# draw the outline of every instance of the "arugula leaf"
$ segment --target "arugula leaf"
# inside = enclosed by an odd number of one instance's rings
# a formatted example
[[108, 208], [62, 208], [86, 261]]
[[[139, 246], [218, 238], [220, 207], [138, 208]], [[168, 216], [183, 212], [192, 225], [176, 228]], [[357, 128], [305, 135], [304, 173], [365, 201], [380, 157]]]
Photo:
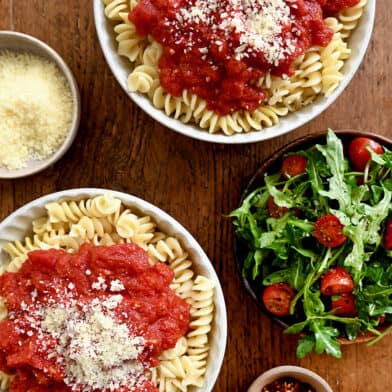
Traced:
[[311, 328], [314, 333], [315, 339], [315, 352], [319, 354], [325, 352], [331, 355], [336, 358], [341, 358], [342, 354], [341, 355], [340, 344], [336, 339], [339, 335], [338, 329], [331, 327], [325, 326], [319, 321], [311, 323]]
[[332, 175], [329, 179], [329, 191], [319, 190], [319, 194], [333, 200], [338, 200], [341, 211], [347, 211], [351, 201], [350, 194], [347, 184], [345, 182], [345, 160], [343, 152], [343, 145], [339, 138], [329, 129], [327, 135], [327, 146], [316, 145], [316, 147], [324, 156], [327, 164], [331, 171]]
[[314, 344], [314, 340], [313, 336], [305, 336], [299, 340], [296, 352], [296, 356], [300, 359], [304, 358], [306, 355], [310, 354], [313, 350]]
[[284, 269], [282, 270], [276, 271], [270, 274], [266, 277], [264, 279], [262, 283], [266, 286], [270, 285], [275, 283], [288, 282], [291, 274], [291, 270], [289, 269]]

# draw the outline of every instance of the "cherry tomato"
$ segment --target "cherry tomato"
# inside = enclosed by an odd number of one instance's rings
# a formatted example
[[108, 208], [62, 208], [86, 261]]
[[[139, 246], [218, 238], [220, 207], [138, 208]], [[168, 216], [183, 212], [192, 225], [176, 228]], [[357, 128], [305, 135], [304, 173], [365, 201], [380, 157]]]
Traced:
[[283, 216], [287, 213], [288, 209], [289, 208], [283, 207], [279, 207], [274, 201], [273, 197], [271, 196], [270, 195], [267, 202], [267, 206], [269, 213], [269, 215], [274, 218], [279, 218]]
[[353, 317], [357, 316], [358, 312], [355, 302], [355, 297], [353, 294], [349, 293], [345, 293], [335, 298], [332, 298], [332, 309], [335, 309], [334, 314], [336, 315], [340, 315], [344, 316]]
[[320, 290], [323, 295], [330, 296], [348, 293], [352, 293], [354, 287], [354, 283], [351, 276], [348, 271], [344, 268], [340, 267], [334, 267], [325, 274], [322, 277]]
[[392, 218], [390, 218], [387, 222], [384, 237], [384, 247], [389, 250], [392, 250]]
[[286, 283], [276, 283], [267, 287], [264, 291], [262, 297], [263, 302], [267, 310], [271, 313], [278, 316], [288, 316], [290, 312], [290, 304], [296, 293], [292, 287]]
[[380, 325], [385, 323], [386, 317], [385, 319], [385, 315], [381, 315], [379, 318], [379, 323]]
[[369, 138], [363, 137], [359, 137], [352, 140], [349, 146], [348, 154], [351, 162], [353, 166], [356, 170], [363, 171], [371, 157], [369, 152], [367, 150], [367, 146], [376, 153], [381, 154], [383, 153], [383, 149], [381, 145], [375, 141]]
[[282, 175], [286, 177], [287, 178], [293, 177], [303, 173], [306, 171], [307, 163], [307, 159], [304, 157], [300, 155], [293, 155], [286, 157], [283, 161], [281, 171]]
[[341, 245], [346, 241], [347, 237], [343, 233], [343, 229], [344, 227], [336, 216], [331, 214], [320, 217], [315, 223], [313, 234], [320, 243], [328, 248], [332, 248], [337, 247]]

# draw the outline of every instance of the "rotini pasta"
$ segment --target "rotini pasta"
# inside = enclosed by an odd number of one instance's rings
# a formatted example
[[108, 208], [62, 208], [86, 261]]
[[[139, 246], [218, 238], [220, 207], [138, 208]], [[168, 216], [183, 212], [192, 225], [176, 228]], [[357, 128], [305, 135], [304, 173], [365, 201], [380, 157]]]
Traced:
[[328, 17], [325, 21], [334, 31], [333, 40], [325, 47], [312, 47], [293, 63], [294, 75], [286, 78], [272, 77], [268, 74], [261, 79], [257, 85], [265, 89], [268, 95], [266, 100], [254, 111], [241, 110], [222, 116], [208, 109], [206, 101], [184, 90], [181, 97], [175, 97], [165, 91], [160, 83], [158, 61], [162, 53], [162, 47], [151, 38], [143, 38], [138, 35], [134, 25], [128, 20], [128, 13], [137, 5], [137, 0], [128, 1], [118, 0], [104, 0], [106, 16], [115, 23], [114, 30], [118, 44], [118, 55], [127, 57], [134, 66], [130, 71], [127, 82], [129, 91], [143, 93], [147, 95], [155, 107], [162, 110], [165, 114], [185, 123], [193, 123], [210, 133], [221, 132], [229, 136], [238, 133], [256, 131], [279, 124], [279, 119], [312, 103], [321, 95], [328, 97], [334, 92], [343, 78], [342, 69], [345, 61], [350, 55], [350, 50], [347, 45], [347, 40], [357, 25], [363, 13], [368, 0], [362, 0], [355, 6], [340, 12], [334, 17]]
[[0, 371], [0, 389], [1, 391], [5, 391], [8, 390], [9, 387], [12, 379], [12, 376], [5, 374], [4, 372]]
[[[178, 239], [158, 230], [157, 226], [150, 216], [143, 216], [123, 205], [120, 200], [109, 194], [77, 201], [65, 201], [46, 204], [47, 216], [36, 219], [33, 223], [33, 237], [26, 237], [24, 241], [15, 241], [4, 245], [3, 250], [9, 254], [9, 261], [0, 269], [0, 273], [19, 271], [31, 250], [56, 248], [65, 250], [72, 253], [77, 252], [82, 244], [86, 242], [96, 245], [110, 245], [118, 243], [131, 242], [138, 244], [146, 250], [152, 263], [167, 263], [174, 272], [174, 278], [170, 287], [181, 297], [191, 305], [189, 333], [178, 340], [176, 346], [172, 349], [164, 351], [160, 358], [159, 366], [151, 370], [151, 379], [162, 392], [177, 391], [187, 392], [190, 386], [202, 387], [208, 358], [209, 347], [208, 338], [214, 316], [214, 282], [204, 277], [195, 275], [192, 262]], [[0, 372], [0, 385], [4, 390], [8, 388], [11, 377]], [[7, 309], [4, 301], [0, 296], [0, 321], [7, 318]]]

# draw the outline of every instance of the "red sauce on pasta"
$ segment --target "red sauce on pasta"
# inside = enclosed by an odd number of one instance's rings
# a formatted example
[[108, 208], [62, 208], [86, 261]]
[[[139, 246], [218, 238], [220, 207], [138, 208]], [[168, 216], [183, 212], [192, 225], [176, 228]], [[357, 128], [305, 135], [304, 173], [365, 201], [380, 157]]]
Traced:
[[325, 5], [323, 5], [323, 9], [324, 9], [326, 13], [334, 14], [345, 9], [352, 7], [358, 4], [359, 4], [360, 0], [320, 0], [321, 3], [325, 3]]
[[292, 75], [291, 63], [313, 45], [326, 46], [332, 38], [333, 32], [324, 21], [324, 11], [337, 11], [360, 0], [301, 0], [294, 1], [274, 0], [142, 0], [129, 14], [129, 18], [135, 25], [138, 33], [144, 36], [149, 34], [163, 46], [163, 53], [159, 61], [160, 79], [163, 88], [174, 96], [181, 96], [184, 90], [194, 93], [206, 100], [208, 109], [223, 115], [242, 109], [249, 111], [255, 110], [266, 97], [266, 92], [258, 84], [259, 79], [269, 71], [272, 75], [286, 77]]
[[[6, 273], [0, 277], [0, 296], [5, 297], [9, 318], [0, 322], [0, 370], [16, 375], [9, 390], [13, 392], [80, 391], [157, 392], [158, 390], [146, 377], [147, 369], [158, 365], [158, 358], [162, 351], [174, 347], [178, 339], [188, 331], [190, 306], [169, 287], [173, 277], [173, 271], [161, 262], [151, 266], [147, 253], [134, 244], [124, 244], [105, 247], [94, 247], [85, 243], [77, 254], [73, 255], [60, 250], [46, 250], [30, 252], [28, 259], [17, 273]], [[78, 380], [80, 370], [86, 374], [90, 372], [95, 375], [90, 383]], [[88, 336], [88, 332], [100, 330], [100, 335]], [[111, 350], [121, 358], [110, 357]], [[108, 367], [113, 372], [103, 376]], [[119, 376], [123, 383], [116, 381], [115, 376]], [[124, 355], [130, 351], [132, 358]], [[90, 361], [84, 362], [86, 354]], [[101, 379], [101, 385], [95, 379]]]

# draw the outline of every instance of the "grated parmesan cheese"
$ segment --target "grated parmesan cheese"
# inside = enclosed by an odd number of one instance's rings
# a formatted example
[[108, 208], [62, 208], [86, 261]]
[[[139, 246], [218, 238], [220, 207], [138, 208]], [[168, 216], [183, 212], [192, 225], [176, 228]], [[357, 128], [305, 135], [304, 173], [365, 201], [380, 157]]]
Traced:
[[131, 336], [127, 326], [116, 322], [110, 314], [105, 314], [102, 306], [97, 305], [88, 311], [80, 311], [75, 307], [66, 310], [60, 306], [47, 309], [45, 317], [41, 324], [42, 331], [48, 333], [59, 341], [56, 351], [48, 355], [54, 357], [61, 352], [61, 359], [64, 363], [66, 376], [64, 380], [65, 384], [74, 388], [79, 385], [86, 392], [98, 390], [108, 390], [113, 391], [125, 385], [129, 387], [135, 386], [144, 376], [144, 365], [137, 360], [140, 353], [144, 350], [145, 342], [143, 337]]
[[[39, 344], [39, 351], [45, 355], [48, 360], [55, 360], [57, 364], [61, 366], [64, 377], [64, 383], [73, 391], [93, 392], [98, 391], [117, 391], [127, 387], [130, 391], [146, 382], [146, 365], [139, 360], [139, 356], [145, 349], [148, 344], [142, 336], [135, 335], [127, 324], [117, 321], [113, 310], [122, 302], [122, 295], [109, 295], [106, 299], [95, 298], [88, 302], [82, 303], [75, 299], [72, 292], [65, 292], [61, 301], [51, 304], [53, 298], [49, 297], [48, 304], [34, 304], [21, 306], [29, 315], [26, 319], [28, 323], [19, 324], [19, 319], [15, 319], [15, 314], [11, 311], [9, 316], [18, 326], [15, 330], [21, 334], [25, 334], [30, 337], [36, 333]], [[47, 345], [52, 341], [57, 343]], [[115, 280], [115, 286], [119, 282]]]
[[69, 131], [72, 119], [73, 103], [69, 84], [55, 63], [31, 54], [6, 51], [0, 51], [0, 166], [4, 166], [10, 169], [19, 169], [25, 167], [28, 161], [46, 159], [60, 147]]
[[[296, 0], [197, 0], [195, 1], [187, 2], [185, 7], [179, 9], [175, 19], [181, 24], [190, 23], [197, 25], [206, 25], [211, 29], [213, 38], [215, 32], [220, 32], [228, 39], [232, 32], [239, 34], [239, 43], [234, 47], [235, 57], [238, 61], [244, 57], [249, 57], [250, 53], [257, 51], [263, 53], [268, 63], [276, 66], [295, 50], [294, 42], [288, 37], [282, 38], [283, 27], [291, 29], [293, 20], [289, 4], [294, 7]], [[200, 48], [200, 53], [208, 53], [208, 48]], [[221, 46], [223, 41], [215, 40], [216, 45]], [[192, 46], [198, 42], [191, 42]], [[182, 34], [181, 28], [178, 33]]]

